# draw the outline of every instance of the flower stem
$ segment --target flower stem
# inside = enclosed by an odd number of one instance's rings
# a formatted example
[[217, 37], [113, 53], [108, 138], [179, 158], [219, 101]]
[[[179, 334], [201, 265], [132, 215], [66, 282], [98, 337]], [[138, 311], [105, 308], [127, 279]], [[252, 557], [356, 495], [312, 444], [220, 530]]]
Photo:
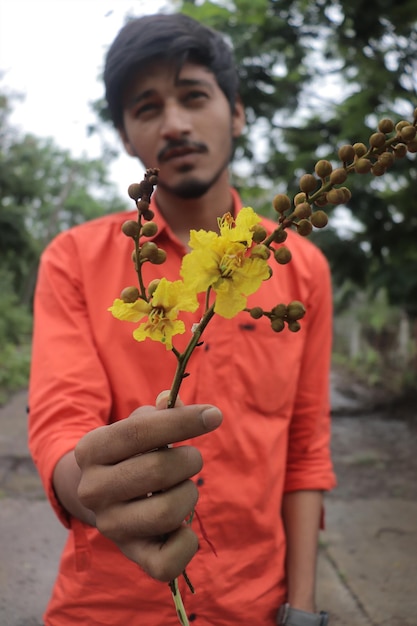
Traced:
[[178, 585], [178, 578], [176, 578], [169, 583], [169, 588], [170, 587], [176, 609], [177, 615], [182, 626], [189, 626], [189, 622], [181, 596]]

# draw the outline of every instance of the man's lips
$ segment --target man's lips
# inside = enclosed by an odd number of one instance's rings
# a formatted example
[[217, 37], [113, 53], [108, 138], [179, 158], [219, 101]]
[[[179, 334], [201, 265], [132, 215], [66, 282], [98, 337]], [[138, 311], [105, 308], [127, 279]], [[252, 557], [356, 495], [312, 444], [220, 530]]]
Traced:
[[160, 151], [158, 155], [158, 162], [162, 163], [170, 160], [176, 158], [186, 156], [190, 154], [199, 154], [203, 153], [207, 151], [205, 145], [197, 143], [181, 143], [175, 144], [169, 144]]

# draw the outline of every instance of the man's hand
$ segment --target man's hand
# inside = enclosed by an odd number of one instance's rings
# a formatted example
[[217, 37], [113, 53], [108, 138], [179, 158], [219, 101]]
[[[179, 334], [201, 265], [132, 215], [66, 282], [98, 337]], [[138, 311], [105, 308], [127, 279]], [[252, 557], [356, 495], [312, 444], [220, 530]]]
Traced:
[[116, 543], [124, 554], [139, 565], [151, 576], [162, 581], [170, 581], [182, 572], [197, 550], [197, 536], [183, 521], [195, 506], [198, 498], [197, 488], [190, 478], [202, 469], [202, 460], [199, 451], [193, 446], [167, 447], [172, 443], [176, 443], [208, 433], [220, 425], [223, 417], [218, 409], [209, 405], [177, 406], [171, 409], [157, 408], [165, 402], [161, 395], [156, 407], [144, 406], [134, 411], [129, 418], [94, 430], [82, 438], [75, 449], [75, 458], [81, 471], [81, 476], [78, 487], [78, 498], [82, 505], [94, 513], [96, 527], [104, 535]]

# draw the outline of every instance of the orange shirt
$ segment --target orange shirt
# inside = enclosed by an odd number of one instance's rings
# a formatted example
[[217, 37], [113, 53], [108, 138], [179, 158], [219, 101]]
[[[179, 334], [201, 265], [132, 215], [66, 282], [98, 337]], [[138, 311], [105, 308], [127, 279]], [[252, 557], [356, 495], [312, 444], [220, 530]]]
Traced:
[[[329, 369], [332, 318], [330, 278], [326, 259], [312, 243], [291, 232], [287, 241], [294, 258], [287, 266], [274, 265], [274, 274], [247, 303], [269, 310], [276, 304], [298, 299], [308, 308], [299, 333], [274, 333], [265, 317], [255, 321], [244, 311], [229, 321], [215, 315], [203, 335], [204, 344], [193, 353], [180, 396], [185, 403], [214, 403], [224, 412], [224, 422], [217, 430], [195, 441], [205, 460], [201, 473], [195, 477], [201, 495], [196, 509], [217, 552], [215, 556], [202, 536], [199, 551], [186, 570], [197, 592], [192, 596], [181, 580], [181, 590], [190, 621], [199, 626], [274, 625], [277, 609], [285, 599], [285, 540], [280, 513], [283, 492], [298, 490], [329, 490], [335, 483], [329, 452]], [[163, 345], [149, 340], [138, 344], [131, 336], [136, 325], [114, 319], [107, 309], [124, 286], [135, 285], [137, 280], [131, 260], [132, 242], [121, 233], [121, 224], [133, 214], [126, 212], [100, 218], [60, 234], [43, 253], [36, 292], [32, 369], [30, 384], [30, 449], [53, 507], [69, 531], [52, 596], [44, 616], [46, 626], [178, 626], [169, 587], [148, 577], [95, 529], [67, 517], [54, 496], [51, 477], [56, 463], [89, 430], [127, 417], [137, 406], [153, 404], [158, 393], [171, 386], [177, 360]], [[168, 254], [168, 262], [159, 266], [145, 265], [145, 280], [163, 276], [176, 281], [185, 247], [177, 240], [154, 206], [159, 231], [154, 239]], [[188, 336], [176, 336], [173, 343], [182, 351]], [[199, 312], [186, 316], [187, 327], [199, 319]], [[263, 220], [269, 232], [274, 224]], [[239, 199], [233, 191], [237, 212]], [[192, 526], [201, 535], [197, 521]]]

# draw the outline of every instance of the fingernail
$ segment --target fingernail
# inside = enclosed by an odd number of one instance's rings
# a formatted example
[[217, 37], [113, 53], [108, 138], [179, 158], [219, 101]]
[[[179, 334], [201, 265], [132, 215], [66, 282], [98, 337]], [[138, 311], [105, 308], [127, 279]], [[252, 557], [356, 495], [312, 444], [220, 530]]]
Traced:
[[221, 424], [222, 420], [222, 414], [219, 409], [213, 407], [209, 407], [202, 412], [202, 419], [204, 424], [208, 430], [213, 430]]

